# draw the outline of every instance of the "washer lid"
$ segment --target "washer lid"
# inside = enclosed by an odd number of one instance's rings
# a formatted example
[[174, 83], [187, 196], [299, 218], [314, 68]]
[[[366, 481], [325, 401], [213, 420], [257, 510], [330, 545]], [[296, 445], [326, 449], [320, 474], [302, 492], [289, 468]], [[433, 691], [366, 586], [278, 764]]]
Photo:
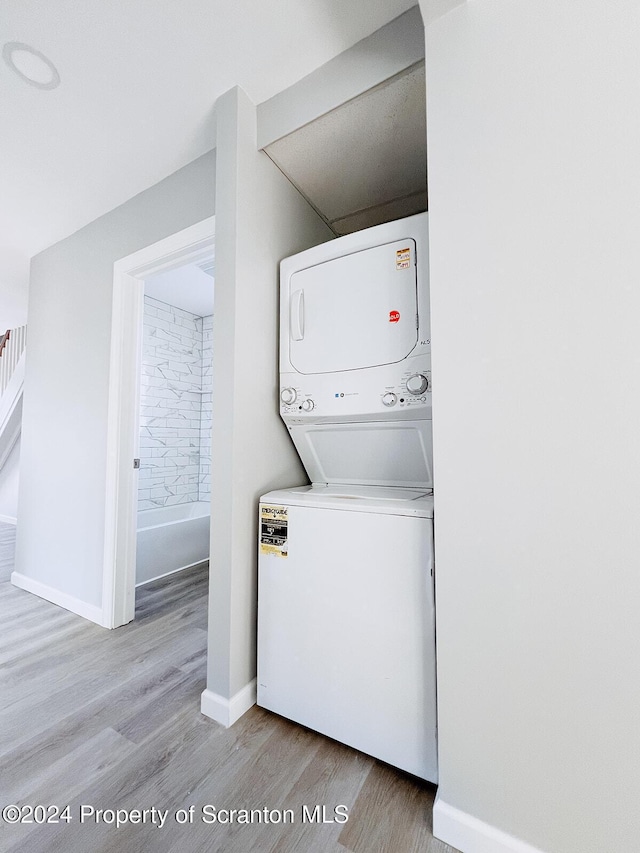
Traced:
[[260, 504], [287, 506], [313, 507], [347, 511], [405, 515], [420, 517], [433, 517], [433, 494], [431, 490], [395, 488], [372, 486], [351, 486], [328, 484], [314, 484], [270, 492], [260, 498]]
[[342, 484], [354, 489], [358, 486], [420, 489], [425, 492], [433, 487], [432, 462], [432, 420], [425, 419], [412, 421], [390, 421], [297, 424], [289, 427], [290, 434], [310, 480], [315, 483]]
[[418, 338], [417, 318], [418, 314], [416, 279], [416, 245], [414, 239], [407, 238], [349, 254], [293, 273], [282, 295], [288, 294], [288, 301], [289, 342], [289, 359], [294, 369], [303, 374], [314, 374], [366, 368], [398, 362], [407, 357], [416, 346]]

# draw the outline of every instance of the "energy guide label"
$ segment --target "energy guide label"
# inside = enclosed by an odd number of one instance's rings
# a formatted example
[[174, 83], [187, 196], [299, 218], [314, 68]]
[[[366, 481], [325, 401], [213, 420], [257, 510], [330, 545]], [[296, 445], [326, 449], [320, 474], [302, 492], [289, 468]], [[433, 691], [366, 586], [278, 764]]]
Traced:
[[261, 505], [260, 532], [260, 553], [288, 557], [288, 547], [287, 543], [288, 531], [288, 507], [278, 506]]

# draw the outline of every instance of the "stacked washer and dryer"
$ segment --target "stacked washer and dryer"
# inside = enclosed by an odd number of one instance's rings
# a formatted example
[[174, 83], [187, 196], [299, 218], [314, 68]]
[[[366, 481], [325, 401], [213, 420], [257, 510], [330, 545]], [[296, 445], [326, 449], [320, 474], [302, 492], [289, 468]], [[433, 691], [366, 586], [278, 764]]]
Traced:
[[260, 499], [257, 704], [431, 782], [437, 782], [431, 377], [427, 213], [341, 237], [281, 262], [280, 369], [280, 412], [313, 485], [271, 492]]

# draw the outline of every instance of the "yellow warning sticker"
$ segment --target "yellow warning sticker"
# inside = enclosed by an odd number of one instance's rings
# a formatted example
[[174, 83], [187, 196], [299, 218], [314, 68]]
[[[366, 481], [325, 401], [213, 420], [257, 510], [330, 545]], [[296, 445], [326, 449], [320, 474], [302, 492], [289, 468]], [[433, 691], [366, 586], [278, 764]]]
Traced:
[[410, 247], [396, 250], [396, 270], [408, 269], [410, 267], [411, 259], [411, 251]]
[[269, 554], [284, 557], [288, 557], [288, 507], [279, 506], [261, 505], [260, 512], [260, 554]]

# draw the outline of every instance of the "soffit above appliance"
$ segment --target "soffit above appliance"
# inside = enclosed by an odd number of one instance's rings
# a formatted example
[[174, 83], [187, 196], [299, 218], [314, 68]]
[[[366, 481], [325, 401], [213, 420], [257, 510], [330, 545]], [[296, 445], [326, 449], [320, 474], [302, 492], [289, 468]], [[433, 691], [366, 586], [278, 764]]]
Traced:
[[264, 148], [268, 155], [322, 216], [336, 234], [341, 235], [427, 210], [426, 139], [426, 96], [424, 63], [421, 62]]

